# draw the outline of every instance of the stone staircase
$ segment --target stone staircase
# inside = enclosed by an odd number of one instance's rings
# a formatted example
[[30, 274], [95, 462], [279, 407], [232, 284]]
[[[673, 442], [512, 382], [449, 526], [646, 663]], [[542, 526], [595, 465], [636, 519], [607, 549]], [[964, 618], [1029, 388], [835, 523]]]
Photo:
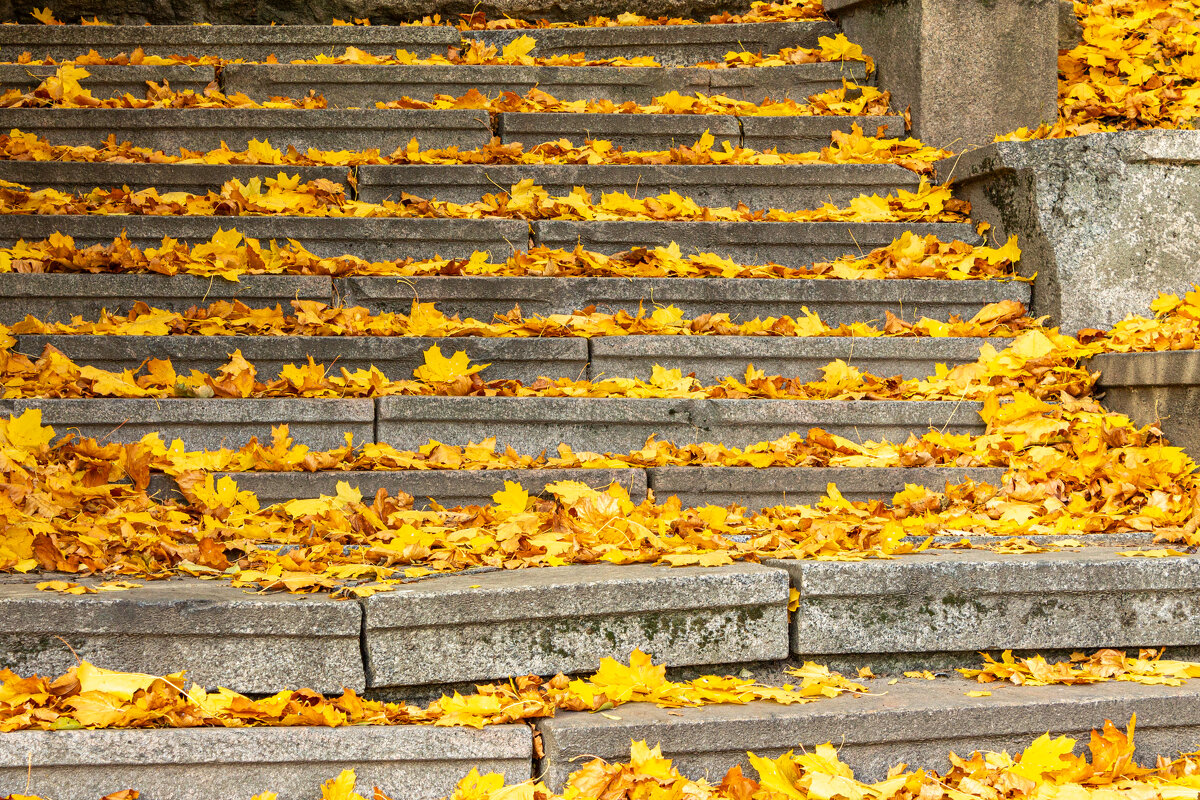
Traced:
[[[36, 591], [34, 575], [0, 581], [0, 644], [4, 665], [21, 673], [60, 673], [81, 657], [105, 667], [156, 673], [187, 669], [196, 683], [260, 695], [295, 686], [417, 700], [466, 683], [526, 674], [583, 673], [639, 647], [677, 672], [752, 671], [764, 680], [782, 680], [779, 665], [807, 657], [845, 669], [871, 665], [881, 674], [974, 663], [977, 649], [1080, 650], [1108, 646], [1193, 646], [1200, 641], [1200, 571], [1191, 557], [1123, 558], [1119, 548], [1148, 539], [1134, 536], [1099, 547], [1016, 554], [963, 549], [865, 562], [793, 561], [670, 569], [635, 564], [471, 573], [421, 580], [366, 598], [341, 601], [322, 594], [247, 593], [218, 581], [176, 579], [112, 594], [60, 595]], [[437, 799], [473, 766], [519, 780], [541, 773], [557, 787], [579, 755], [621, 756], [631, 738], [658, 741], [686, 773], [717, 778], [749, 748], [766, 756], [829, 740], [846, 743], [841, 758], [874, 779], [897, 761], [938, 766], [947, 749], [1014, 748], [1047, 729], [1070, 734], [1138, 713], [1140, 754], [1171, 754], [1196, 742], [1195, 689], [1113, 683], [1095, 687], [1000, 687], [993, 697], [966, 697], [971, 683], [949, 679], [871, 683], [874, 694], [786, 708], [762, 703], [671, 711], [634, 705], [606, 715], [570, 713], [530, 726], [53, 731], [0, 735], [0, 790], [87, 797], [135, 786], [147, 800], [243, 796], [269, 788], [296, 799], [346, 765], [393, 796]], [[393, 150], [416, 136], [424, 148], [599, 137], [636, 150], [690, 144], [706, 133], [748, 147], [800, 151], [826, 146], [833, 130], [904, 131], [902, 118], [510, 113], [369, 108], [395, 96], [540, 88], [557, 96], [647, 100], [668, 90], [803, 96], [849, 79], [869, 84], [858, 65], [817, 64], [708, 73], [613, 68], [385, 67], [281, 64], [186, 68], [194, 81], [261, 98], [316, 89], [340, 109], [0, 109], [0, 130], [18, 128], [66, 144], [97, 144], [110, 133], [146, 147], [204, 149], [269, 137], [276, 146]], [[634, 451], [652, 434], [679, 443], [746, 445], [817, 427], [851, 438], [898, 441], [930, 431], [982, 433], [978, 404], [972, 402], [390, 397], [375, 399], [37, 399], [0, 401], [0, 413], [37, 408], [56, 430], [131, 442], [152, 431], [196, 449], [239, 445], [285, 422], [296, 441], [317, 449], [341, 446], [344, 437], [405, 447], [496, 439], [530, 455], [566, 442], [577, 450]], [[298, 298], [406, 313], [414, 299], [481, 320], [519, 305], [529, 315], [674, 304], [687, 314], [728, 313], [738, 320], [814, 311], [829, 323], [970, 316], [991, 301], [1030, 302], [1029, 284], [1001, 281], [245, 276], [235, 283], [187, 275], [0, 274], [0, 323], [128, 310], [136, 302], [177, 310], [225, 298], [268, 307]], [[283, 171], [350, 184], [365, 201], [410, 194], [465, 201], [528, 177], [554, 191], [680, 192], [706, 204], [799, 208], [916, 186], [914, 175], [893, 165], [682, 166], [373, 166], [342, 168], [4, 162], [0, 177], [31, 186], [81, 192], [96, 186], [198, 191]], [[978, 243], [972, 224], [623, 222], [424, 219], [318, 219], [278, 215], [233, 220], [243, 234], [266, 240], [294, 239], [316, 254], [387, 258], [580, 245], [607, 253], [677, 242], [684, 251], [797, 266], [886, 245], [906, 231]], [[482, 502], [511, 479], [535, 493], [556, 479], [623, 484], [636, 499], [678, 494], [685, 505], [811, 502], [833, 481], [849, 499], [884, 499], [911, 483], [938, 489], [965, 478], [997, 483], [999, 469], [874, 469], [650, 467], [629, 469], [263, 473], [236, 476], [265, 502], [334, 492], [338, 480], [455, 504]], [[450, 339], [496, 378], [647, 376], [655, 363], [709, 380], [756, 366], [809, 379], [835, 357], [881, 375], [925, 376], [935, 364], [973, 361], [982, 340], [635, 336], [585, 339]], [[88, 49], [289, 60], [342, 49], [440, 51], [461, 39], [450, 27], [39, 27], [0, 25], [0, 54], [68, 57]], [[15, 350], [35, 355], [50, 343], [81, 363], [120, 369], [168, 355], [180, 371], [214, 368], [236, 346], [267, 375], [306, 356], [351, 368], [374, 364], [391, 377], [407, 377], [436, 339], [387, 337], [162, 337], [21, 335]], [[811, 45], [834, 25], [809, 22], [536, 31], [539, 55], [586, 50], [590, 57], [651, 55], [680, 67], [736, 50]], [[7, 216], [0, 219], [0, 243], [67, 233], [80, 244], [106, 243], [124, 231], [135, 244], [153, 247], [165, 236], [198, 243], [232, 222], [220, 217]], [[176, 67], [94, 67], [95, 93], [119, 92], [176, 74]], [[44, 68], [2, 68], [3, 87], [36, 84]], [[519, 33], [488, 30], [479, 37], [502, 45]], [[176, 487], [159, 475], [152, 489], [167, 497]]]

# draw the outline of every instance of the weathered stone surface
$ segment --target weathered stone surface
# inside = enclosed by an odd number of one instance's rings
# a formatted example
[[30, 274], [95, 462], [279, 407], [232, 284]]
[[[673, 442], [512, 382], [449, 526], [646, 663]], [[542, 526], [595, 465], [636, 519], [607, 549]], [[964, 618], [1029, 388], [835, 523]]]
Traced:
[[552, 194], [568, 194], [575, 186], [584, 186], [598, 200], [601, 193], [617, 191], [635, 193], [641, 197], [676, 191], [708, 206], [736, 206], [739, 201], [755, 209], [791, 207], [817, 207], [826, 202], [846, 204], [861, 194], [887, 194], [899, 188], [916, 189], [918, 177], [910, 171], [891, 164], [799, 164], [758, 166], [734, 165], [425, 165], [367, 166], [358, 168], [358, 198], [370, 201], [399, 197], [402, 192], [458, 202], [476, 201], [485, 193], [496, 191], [496, 186], [510, 186], [528, 177]]
[[317, 256], [355, 255], [370, 260], [441, 256], [467, 258], [476, 250], [496, 251], [497, 258], [529, 243], [528, 222], [508, 219], [447, 219], [272, 216], [242, 216], [235, 218], [218, 216], [0, 215], [0, 242], [11, 243], [22, 238], [29, 240], [44, 239], [57, 231], [73, 237], [77, 245], [108, 244], [124, 231], [130, 241], [141, 248], [156, 247], [168, 236], [187, 243], [206, 242], [219, 230], [234, 228], [246, 237], [283, 243], [294, 238]]
[[862, 252], [889, 244], [907, 231], [919, 236], [934, 234], [945, 240], [980, 241], [972, 226], [966, 223], [921, 223], [771, 222], [589, 221], [540, 221], [533, 224], [535, 241], [541, 245], [570, 249], [580, 244], [587, 249], [608, 253], [620, 252], [636, 247], [666, 246], [675, 241], [684, 254], [711, 252], [749, 264], [774, 263], [802, 265]]
[[147, 582], [140, 589], [84, 595], [69, 595], [38, 591], [34, 583], [45, 578], [29, 576], [0, 582], [0, 646], [3, 666], [22, 674], [59, 675], [76, 663], [76, 655], [105, 668], [154, 674], [187, 670], [190, 680], [212, 689], [222, 685], [244, 693], [271, 693], [287, 687], [339, 693], [343, 686], [362, 690], [364, 677], [359, 645], [360, 613], [357, 607], [319, 594], [249, 593], [220, 582], [185, 579]]
[[1164, 432], [1171, 444], [1184, 448], [1192, 458], [1200, 457], [1200, 350], [1105, 354], [1090, 359], [1088, 369], [1101, 372], [1096, 389], [1104, 392], [1103, 402], [1106, 409], [1128, 415], [1140, 425], [1157, 424]]
[[[826, 20], [803, 20], [770, 24], [746, 23], [711, 25], [674, 25], [556, 28], [537, 30], [537, 48], [532, 52], [538, 55], [571, 54], [583, 51], [591, 58], [633, 57], [650, 53], [664, 66], [686, 66], [708, 60], [721, 61], [730, 50], [770, 53], [778, 52], [785, 47], [817, 47], [821, 36], [834, 36], [838, 29]], [[471, 31], [468, 36], [502, 47], [528, 31], [514, 30]]]
[[215, 301], [237, 299], [249, 305], [286, 305], [292, 299], [332, 302], [331, 279], [320, 276], [283, 275], [241, 275], [238, 282], [185, 275], [53, 273], [45, 274], [9, 273], [0, 275], [0, 324], [13, 324], [29, 314], [46, 321], [68, 321], [75, 315], [94, 320], [103, 308], [124, 314], [139, 300], [155, 307], [181, 311], [196, 305], [202, 306]]
[[910, 654], [1063, 647], [1066, 643], [1079, 650], [1113, 647], [1194, 645], [1200, 637], [1200, 558], [1189, 556], [1149, 559], [1121, 557], [1114, 548], [1089, 548], [1082, 551], [1015, 555], [978, 551], [946, 551], [908, 556], [897, 560], [848, 564], [790, 561], [769, 562], [788, 569], [801, 595], [800, 607], [792, 619], [792, 651], [797, 654]]
[[886, 126], [891, 135], [902, 135], [904, 121], [899, 117], [882, 117], [814, 116], [810, 117], [737, 117], [729, 115], [692, 115], [584, 114], [565, 112], [509, 113], [497, 114], [497, 132], [504, 143], [519, 142], [529, 146], [564, 138], [579, 146], [587, 138], [611, 140], [616, 146], [629, 150], [657, 150], [693, 144], [707, 131], [715, 138], [717, 146], [728, 139], [733, 145], [762, 149], [776, 147], [785, 152], [801, 152], [829, 146], [833, 130], [849, 131], [854, 124], [873, 134], [879, 126]]
[[684, 665], [778, 659], [786, 654], [787, 581], [780, 571], [750, 564], [721, 567], [666, 569], [647, 565], [577, 566], [447, 577], [399, 587], [393, 592], [377, 594], [365, 600], [365, 650], [371, 687], [448, 683], [529, 674], [594, 671], [603, 657], [627, 658], [634, 647], [654, 654], [659, 664]]
[[[98, 98], [119, 97], [129, 93], [138, 98], [145, 98], [148, 80], [160, 84], [168, 81], [172, 89], [202, 92], [207, 85], [216, 79], [215, 68], [211, 66], [167, 65], [154, 66], [136, 65], [124, 66], [86, 65], [89, 75], [81, 80], [80, 84]], [[33, 90], [46, 78], [54, 76], [59, 68], [53, 65], [0, 64], [0, 93], [15, 90], [26, 92]]]
[[1109, 133], [1054, 140], [996, 143], [938, 164], [939, 177], [953, 176], [957, 195], [972, 202], [972, 217], [994, 224], [996, 236], [1018, 235], [1023, 256], [1017, 266], [1024, 275], [1038, 275], [1033, 298], [1033, 314], [1048, 315], [1069, 334], [1085, 327], [1107, 328], [1131, 313], [1145, 315], [1159, 292], [1185, 292], [1196, 279], [1195, 265], [1200, 254], [1200, 179], [1200, 131], [1146, 131]]
[[377, 439], [399, 447], [416, 448], [432, 438], [450, 444], [463, 444], [492, 436], [524, 453], [553, 452], [563, 442], [580, 451], [627, 451], [641, 448], [650, 435], [679, 444], [718, 440], [732, 446], [743, 446], [817, 426], [857, 440], [903, 441], [912, 433], [922, 434], [932, 428], [964, 433], [983, 433], [977, 403], [940, 401], [679, 400], [673, 399], [444, 397], [397, 396], [378, 399]]
[[930, 144], [958, 148], [990, 142], [995, 135], [1053, 120], [1057, 112], [1057, 62], [1059, 9], [1057, 0], [900, 0], [894, 3], [877, 0], [829, 0], [825, 10], [838, 22], [849, 39], [862, 46], [875, 60], [879, 85], [893, 94], [892, 108], [911, 108], [915, 135]]
[[956, 678], [933, 681], [868, 682], [872, 695], [839, 697], [805, 705], [781, 706], [764, 702], [670, 710], [647, 704], [626, 704], [615, 714], [562, 713], [538, 723], [546, 754], [541, 764], [550, 787], [561, 787], [567, 774], [579, 764], [570, 760], [584, 755], [617, 761], [628, 758], [630, 740], [662, 744], [662, 752], [686, 775], [718, 783], [728, 769], [738, 764], [751, 776], [755, 775], [744, 754], [747, 750], [768, 758], [831, 741], [838, 748], [839, 758], [854, 769], [859, 780], [882, 781], [891, 765], [905, 761], [911, 768], [948, 769], [947, 751], [965, 756], [977, 749], [1018, 752], [1043, 733], [1072, 735], [1086, 742], [1088, 730], [1101, 727], [1107, 718], [1122, 726], [1136, 712], [1138, 727], [1138, 757], [1152, 764], [1157, 754], [1170, 757], [1193, 748], [1200, 733], [1200, 689], [1194, 682], [1181, 687], [1151, 686], [1116, 681], [1090, 686], [1027, 687], [997, 683], [986, 686], [993, 696], [972, 699], [965, 694], [980, 685]]
[[802, 101], [810, 95], [842, 86], [842, 79], [865, 81], [865, 68], [861, 62], [783, 65], [769, 70], [641, 67], [572, 67], [501, 65], [351, 65], [317, 64], [232, 65], [222, 68], [222, 82], [227, 92], [239, 91], [261, 101], [276, 96], [299, 97], [311, 90], [324, 97], [331, 105], [341, 107], [372, 107], [374, 103], [407, 97], [429, 101], [436, 95], [461, 96], [474, 88], [490, 98], [506, 91], [523, 94], [535, 86], [562, 101], [605, 99], [620, 103], [630, 101], [648, 104], [653, 98], [675, 90], [688, 96], [697, 92], [708, 94], [718, 93], [758, 103], [769, 96], [777, 100], [789, 96]]
[[[388, 26], [384, 25], [332, 27], [328, 25], [223, 25], [219, 27], [169, 23], [201, 20], [154, 19], [155, 25], [112, 25], [99, 27], [70, 24], [59, 26], [6, 26], [0, 30], [0, 59], [11, 62], [27, 51], [35, 58], [69, 59], [95, 49], [100, 55], [109, 57], [141, 48], [149, 55], [206, 54], [228, 59], [262, 60], [273, 54], [282, 62], [313, 57], [322, 53], [342, 53], [349, 45], [384, 56], [402, 48], [422, 56], [445, 52], [446, 48], [460, 43], [459, 31], [447, 26]], [[113, 20], [110, 8], [99, 11], [103, 19]], [[172, 6], [165, 13], [173, 13], [179, 6]], [[66, 13], [60, 4], [56, 12]], [[161, 6], [153, 11], [165, 11]]]
[[853, 501], [876, 499], [890, 501], [892, 496], [910, 484], [924, 486], [934, 491], [943, 492], [947, 484], [956, 484], [968, 479], [1000, 486], [1005, 470], [997, 468], [978, 468], [970, 469], [947, 467], [891, 468], [868, 468], [772, 467], [768, 469], [749, 467], [688, 467], [653, 467], [648, 472], [650, 485], [659, 503], [673, 495], [678, 496], [684, 507], [737, 504], [754, 510], [777, 505], [798, 505], [815, 503], [826, 493], [828, 484], [836, 484], [842, 495]]
[[702, 381], [711, 382], [730, 375], [741, 375], [750, 363], [769, 374], [778, 374], [807, 381], [820, 379], [823, 368], [835, 359], [840, 359], [861, 370], [888, 377], [922, 378], [932, 374], [938, 363], [950, 365], [973, 362], [978, 358], [980, 348], [986, 341], [1003, 350], [1006, 340], [957, 338], [766, 337], [713, 336], [633, 336], [590, 339], [592, 376], [649, 377], [655, 364], [694, 373]]
[[787, 314], [798, 318], [806, 307], [831, 324], [847, 324], [858, 321], [883, 321], [886, 310], [909, 321], [923, 316], [944, 321], [954, 314], [968, 319], [989, 303], [1007, 299], [1030, 303], [1030, 284], [993, 281], [882, 280], [810, 280], [690, 278], [426, 277], [404, 278], [356, 277], [336, 281], [336, 294], [350, 304], [363, 305], [376, 312], [388, 310], [407, 313], [415, 297], [424, 302], [435, 301], [443, 313], [489, 319], [496, 313], [507, 313], [518, 303], [525, 314], [568, 313], [592, 305], [608, 313], [623, 309], [636, 314], [640, 304], [676, 305], [690, 318], [706, 313], [728, 313], [736, 321]]
[[[647, 479], [644, 469], [624, 469], [398, 470], [298, 472], [252, 472], [215, 474], [216, 480], [229, 474], [241, 489], [253, 491], [263, 505], [299, 498], [336, 495], [338, 482], [344, 481], [361, 490], [364, 497], [370, 498], [382, 487], [393, 497], [400, 491], [412, 495], [418, 508], [428, 507], [430, 497], [445, 507], [489, 504], [494, 493], [504, 489], [506, 481], [518, 482], [533, 495], [541, 494], [547, 484], [563, 480], [578, 481], [599, 489], [618, 482], [637, 503], [646, 497]], [[174, 482], [164, 476], [155, 476], [150, 489], [165, 496], [177, 493]]]
[[1074, 3], [1070, 0], [1059, 0], [1058, 9], [1058, 24], [1057, 33], [1059, 50], [1070, 50], [1082, 43], [1083, 39], [1082, 25], [1074, 10]]
[[74, 431], [81, 436], [124, 442], [137, 441], [147, 433], [159, 432], [167, 442], [179, 437], [189, 449], [211, 449], [240, 446], [256, 435], [260, 441], [269, 441], [272, 427], [287, 422], [292, 438], [314, 449], [328, 449], [344, 446], [344, 434], [350, 432], [359, 442], [373, 439], [374, 405], [371, 399], [226, 398], [204, 399], [135, 399], [113, 398], [83, 399], [37, 399], [13, 400], [15, 413], [21, 413], [28, 408], [41, 408], [44, 424], [53, 426], [59, 435]]
[[335, 375], [343, 368], [353, 371], [375, 366], [392, 379], [412, 379], [413, 370], [424, 363], [424, 351], [437, 345], [447, 357], [458, 351], [466, 352], [473, 363], [490, 363], [485, 374], [489, 379], [508, 378], [532, 381], [541, 376], [576, 378], [587, 371], [588, 347], [586, 339], [546, 338], [297, 336], [155, 336], [21, 335], [16, 351], [38, 356], [49, 343], [77, 362], [111, 370], [135, 369], [148, 358], [170, 358], [177, 371], [186, 375], [191, 368], [210, 373], [229, 361], [229, 355], [238, 349], [257, 368], [260, 381], [277, 377], [282, 365], [305, 363], [309, 355]]
[[24, 731], [0, 738], [0, 789], [7, 794], [26, 790], [54, 797], [97, 797], [135, 786], [146, 800], [209, 800], [214, 797], [242, 797], [270, 790], [282, 800], [305, 800], [320, 793], [320, 785], [348, 767], [355, 769], [360, 793], [375, 787], [393, 797], [434, 800], [451, 794], [455, 785], [471, 768], [504, 774], [507, 784], [530, 779], [533, 735], [525, 725], [497, 725], [480, 730], [425, 726], [384, 726], [122, 730]]
[[202, 194], [209, 191], [219, 191], [226, 181], [237, 179], [244, 183], [254, 178], [274, 178], [282, 172], [288, 175], [300, 175], [303, 182], [324, 178], [347, 187], [350, 170], [345, 167], [304, 167], [269, 165], [101, 163], [79, 162], [25, 162], [9, 161], [4, 163], [5, 179], [35, 188], [53, 188], [61, 191], [85, 193], [96, 187], [109, 188], [127, 186], [134, 190], [155, 187], [161, 192], [182, 191]]
[[54, 144], [97, 145], [111, 134], [134, 145], [160, 149], [173, 154], [180, 148], [203, 150], [219, 148], [223, 140], [233, 149], [245, 149], [251, 139], [268, 140], [276, 147], [294, 146], [298, 149], [353, 150], [378, 149], [386, 154], [417, 137], [422, 148], [460, 147], [468, 150], [487, 143], [492, 138], [487, 113], [469, 110], [338, 109], [153, 109], [0, 109], [0, 130], [15, 128], [44, 137]]

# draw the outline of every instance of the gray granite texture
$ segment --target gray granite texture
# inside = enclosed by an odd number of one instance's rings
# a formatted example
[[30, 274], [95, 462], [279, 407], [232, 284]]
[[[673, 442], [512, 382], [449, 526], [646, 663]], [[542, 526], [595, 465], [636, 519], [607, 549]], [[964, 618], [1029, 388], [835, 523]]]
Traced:
[[1096, 389], [1104, 393], [1103, 404], [1106, 409], [1128, 415], [1139, 425], [1158, 425], [1171, 444], [1182, 448], [1194, 459], [1200, 455], [1200, 350], [1103, 354], [1088, 361], [1088, 370], [1100, 372]]
[[[86, 65], [88, 76], [80, 80], [81, 86], [97, 98], [119, 97], [129, 94], [140, 99], [146, 97], [148, 80], [161, 85], [168, 83], [173, 90], [189, 90], [200, 93], [216, 79], [215, 68], [210, 66], [169, 65], [157, 66], [133, 65], [126, 66]], [[46, 77], [53, 77], [59, 68], [53, 65], [0, 64], [0, 94], [14, 89], [23, 92], [33, 91]]]
[[52, 188], [67, 192], [87, 193], [94, 188], [118, 188], [126, 186], [135, 191], [153, 187], [161, 193], [182, 191], [202, 194], [210, 191], [219, 192], [226, 181], [236, 179], [244, 183], [256, 177], [261, 179], [274, 178], [282, 172], [290, 176], [300, 175], [303, 182], [326, 179], [342, 185], [351, 193], [352, 189], [348, 181], [351, 170], [345, 167], [304, 167], [269, 165], [117, 163], [107, 162], [30, 162], [4, 162], [5, 179], [34, 188]]

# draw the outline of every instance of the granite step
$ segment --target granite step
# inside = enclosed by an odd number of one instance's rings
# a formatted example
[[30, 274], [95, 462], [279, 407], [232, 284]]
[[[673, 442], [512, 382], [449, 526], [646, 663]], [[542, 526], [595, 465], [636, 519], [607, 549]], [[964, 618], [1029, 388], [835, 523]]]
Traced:
[[[89, 76], [80, 80], [80, 85], [94, 96], [101, 99], [131, 95], [139, 99], [146, 98], [147, 82], [152, 81], [161, 85], [168, 81], [171, 88], [177, 91], [189, 90], [200, 93], [216, 79], [216, 68], [211, 66], [175, 65], [150, 66], [144, 65], [112, 66], [102, 65], [87, 65]], [[60, 67], [52, 65], [0, 64], [0, 95], [13, 89], [25, 93], [33, 90], [47, 78], [55, 75]]]
[[263, 179], [274, 178], [283, 173], [290, 176], [299, 175], [302, 182], [324, 179], [343, 185], [349, 197], [355, 194], [350, 178], [355, 173], [352, 167], [328, 167], [232, 164], [163, 164], [145, 163], [4, 161], [3, 167], [5, 179], [35, 189], [50, 188], [73, 193], [86, 193], [95, 188], [118, 188], [124, 186], [136, 191], [154, 187], [161, 194], [169, 192], [184, 192], [203, 194], [210, 191], [219, 192], [224, 183], [235, 179], [245, 183], [255, 178]]

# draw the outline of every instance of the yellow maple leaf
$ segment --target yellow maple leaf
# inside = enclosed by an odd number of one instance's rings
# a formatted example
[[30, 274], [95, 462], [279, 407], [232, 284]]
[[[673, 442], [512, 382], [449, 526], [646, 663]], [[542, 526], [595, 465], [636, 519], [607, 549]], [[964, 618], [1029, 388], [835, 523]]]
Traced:
[[449, 358], [444, 357], [439, 346], [435, 345], [424, 351], [424, 364], [414, 371], [414, 377], [426, 383], [449, 383], [461, 377], [465, 377], [479, 372], [491, 364], [472, 365], [466, 353], [462, 351], [457, 351]]
[[524, 513], [529, 499], [529, 493], [518, 483], [511, 481], [505, 481], [505, 488], [494, 493], [492, 497], [495, 507], [511, 514]]

